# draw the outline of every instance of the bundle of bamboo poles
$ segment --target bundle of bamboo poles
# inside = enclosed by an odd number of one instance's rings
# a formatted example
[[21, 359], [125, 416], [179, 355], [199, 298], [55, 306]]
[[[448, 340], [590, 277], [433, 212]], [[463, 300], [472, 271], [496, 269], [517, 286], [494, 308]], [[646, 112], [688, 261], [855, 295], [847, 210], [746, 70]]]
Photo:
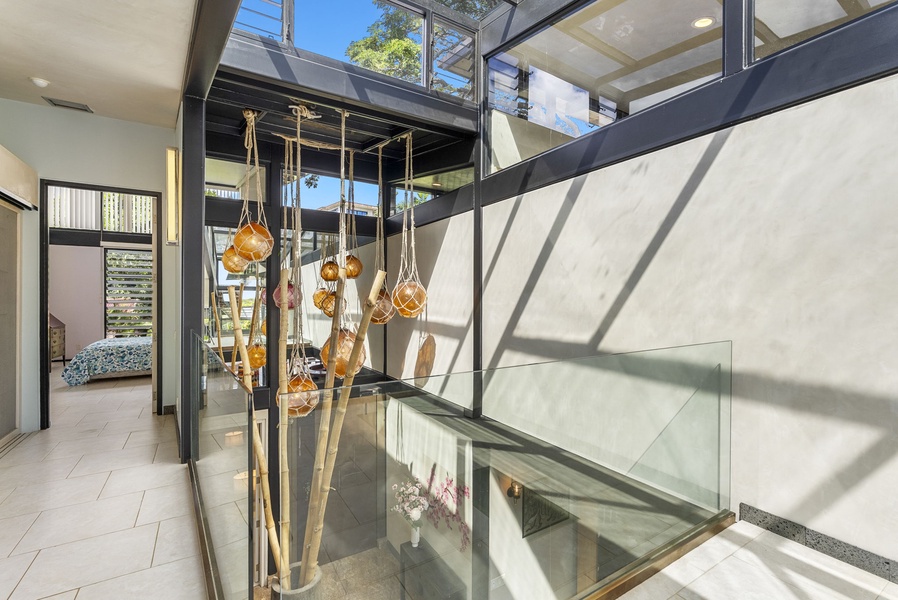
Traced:
[[[332, 411], [338, 338], [341, 314], [336, 310], [331, 324], [330, 345], [324, 394], [321, 404], [321, 414], [308, 513], [303, 544], [299, 583], [300, 587], [307, 586], [313, 580], [317, 570], [325, 513], [337, 457], [338, 448], [355, 374], [378, 297], [386, 276], [385, 271], [378, 271], [367, 299], [351, 354], [336, 410]], [[258, 462], [264, 513], [270, 548], [278, 574], [281, 590], [290, 590], [292, 585], [289, 550], [291, 530], [290, 514], [291, 510], [287, 441], [288, 427], [288, 403], [286, 398], [279, 403], [278, 449], [280, 469], [280, 493], [281, 503], [280, 536], [277, 535], [270, 503], [271, 499], [268, 464], [264, 449], [256, 427], [252, 424], [254, 453]], [[279, 345], [278, 394], [287, 393], [289, 380], [287, 365], [288, 319], [283, 316], [280, 320]], [[252, 390], [252, 377], [247, 350], [240, 325], [235, 327], [235, 344], [239, 350], [243, 367], [243, 381], [248, 390]], [[342, 306], [347, 272], [341, 267], [336, 292], [336, 306]], [[230, 287], [229, 292], [232, 314], [235, 324], [239, 324], [239, 305], [235, 289]], [[289, 306], [287, 285], [281, 285], [281, 307]], [[281, 273], [281, 282], [288, 281], [289, 271], [285, 268]], [[331, 426], [331, 412], [335, 415]]]

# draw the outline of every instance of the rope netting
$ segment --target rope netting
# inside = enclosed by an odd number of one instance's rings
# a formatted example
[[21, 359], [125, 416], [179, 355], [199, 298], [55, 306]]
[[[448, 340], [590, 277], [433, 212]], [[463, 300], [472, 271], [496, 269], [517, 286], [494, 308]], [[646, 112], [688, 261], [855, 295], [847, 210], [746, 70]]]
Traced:
[[412, 137], [410, 133], [406, 135], [406, 150], [404, 192], [404, 203], [401, 245], [400, 266], [397, 278], [397, 283], [393, 290], [391, 298], [394, 306], [401, 316], [409, 318], [417, 317], [424, 309], [427, 299], [427, 293], [419, 277], [416, 258], [414, 208], [415, 199], [414, 192], [412, 158]]
[[[246, 261], [257, 262], [264, 260], [271, 254], [274, 244], [273, 238], [268, 228], [267, 221], [263, 207], [262, 185], [258, 154], [258, 146], [256, 134], [256, 112], [246, 109], [243, 114], [247, 124], [244, 141], [244, 145], [247, 151], [245, 173], [241, 194], [243, 198], [243, 203], [237, 230], [233, 240], [233, 246], [237, 254]], [[249, 210], [250, 198], [250, 184], [255, 181], [255, 199], [257, 211], [257, 220], [253, 221]]]

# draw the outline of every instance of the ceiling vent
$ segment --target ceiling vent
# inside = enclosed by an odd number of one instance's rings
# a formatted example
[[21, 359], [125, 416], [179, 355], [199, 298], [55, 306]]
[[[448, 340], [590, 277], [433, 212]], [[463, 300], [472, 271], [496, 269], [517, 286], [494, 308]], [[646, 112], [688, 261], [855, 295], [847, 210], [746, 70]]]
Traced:
[[70, 109], [89, 113], [93, 113], [92, 109], [85, 104], [73, 102], [70, 101], [52, 98], [42, 96], [42, 98], [52, 106]]

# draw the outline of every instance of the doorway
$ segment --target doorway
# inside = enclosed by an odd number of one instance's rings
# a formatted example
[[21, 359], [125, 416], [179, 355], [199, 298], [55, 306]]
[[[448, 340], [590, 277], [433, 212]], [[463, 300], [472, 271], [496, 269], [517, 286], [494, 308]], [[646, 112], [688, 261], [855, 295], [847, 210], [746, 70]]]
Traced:
[[[50, 427], [50, 390], [79, 386], [97, 387], [111, 385], [105, 379], [127, 382], [126, 377], [152, 374], [152, 390], [147, 407], [161, 414], [161, 364], [156, 336], [162, 329], [158, 300], [161, 292], [160, 251], [162, 232], [155, 225], [161, 199], [160, 193], [53, 181], [41, 181], [43, 233], [41, 259], [46, 281], [41, 294], [42, 314], [47, 315], [51, 325], [42, 331], [41, 429]], [[59, 343], [61, 326], [63, 342]]]
[[[19, 329], [19, 216], [17, 212], [0, 203], [0, 279], [3, 283], [0, 287], [0, 339], [16, 342], [0, 344], [0, 364], [9, 366], [18, 364]], [[18, 428], [19, 410], [18, 368], [4, 368], [0, 377], [0, 441]]]

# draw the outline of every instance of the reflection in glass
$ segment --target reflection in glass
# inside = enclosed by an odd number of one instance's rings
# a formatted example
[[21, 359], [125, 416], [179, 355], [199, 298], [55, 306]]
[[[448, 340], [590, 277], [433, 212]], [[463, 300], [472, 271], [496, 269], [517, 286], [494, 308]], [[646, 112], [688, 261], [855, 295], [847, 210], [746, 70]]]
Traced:
[[489, 126], [492, 171], [509, 166], [579, 137], [720, 76], [722, 55], [721, 34], [722, 7], [716, 0], [627, 0], [609, 7], [607, 2], [593, 2], [491, 58], [489, 62]]
[[474, 100], [474, 53], [475, 47], [473, 35], [444, 24], [435, 20], [433, 32], [433, 78], [431, 82], [431, 89], [469, 100]]
[[232, 161], [228, 161], [206, 157], [205, 162], [205, 194], [207, 198], [213, 198], [231, 200], [243, 200], [245, 195], [251, 202], [257, 200], [257, 176], [261, 181], [262, 198], [263, 204], [266, 200], [266, 166], [260, 166], [258, 174], [253, 166], [248, 177], [245, 163]]
[[502, 4], [502, 0], [438, 0], [436, 1], [458, 12], [475, 19], [481, 19], [497, 7]]
[[895, 1], [893, 0], [873, 0], [858, 2], [848, 2], [836, 0], [755, 0], [754, 11], [755, 59], [762, 58], [829, 30]]

